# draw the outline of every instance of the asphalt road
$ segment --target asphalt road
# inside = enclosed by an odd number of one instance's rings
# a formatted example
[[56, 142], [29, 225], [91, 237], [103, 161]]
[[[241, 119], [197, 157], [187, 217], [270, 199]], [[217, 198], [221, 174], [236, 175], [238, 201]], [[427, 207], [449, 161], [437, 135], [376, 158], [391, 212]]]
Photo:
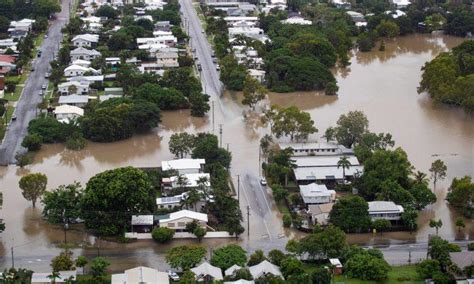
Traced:
[[12, 121], [8, 127], [5, 138], [0, 148], [0, 165], [4, 166], [16, 162], [15, 157], [16, 153], [26, 151], [21, 145], [22, 140], [27, 134], [27, 128], [30, 121], [36, 117], [37, 113], [37, 106], [42, 100], [42, 96], [39, 95], [42, 85], [48, 81], [44, 77], [49, 67], [49, 62], [53, 60], [55, 52], [57, 53], [62, 37], [61, 30], [69, 18], [69, 11], [71, 0], [64, 0], [61, 4], [63, 9], [57, 16], [56, 20], [52, 21], [48, 31], [48, 38], [45, 38], [42, 44], [39, 48], [42, 52], [42, 56], [33, 60], [32, 65], [36, 71], [31, 72], [26, 82], [20, 99], [17, 104], [14, 114], [17, 118], [16, 121]]

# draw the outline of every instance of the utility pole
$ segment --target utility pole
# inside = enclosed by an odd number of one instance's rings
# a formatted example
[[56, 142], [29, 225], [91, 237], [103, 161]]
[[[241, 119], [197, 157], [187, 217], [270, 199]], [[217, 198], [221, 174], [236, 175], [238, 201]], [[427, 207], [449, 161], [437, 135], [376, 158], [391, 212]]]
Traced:
[[12, 241], [11, 254], [12, 268], [15, 268], [14, 259], [14, 251], [13, 242], [13, 238]]
[[226, 143], [226, 150], [229, 151], [229, 143]]
[[249, 209], [250, 211], [250, 207], [251, 206], [247, 205], [247, 218], [248, 224], [247, 233], [249, 238], [250, 232], [249, 234], [250, 228], [250, 220], [249, 215], [250, 217], [250, 213]]
[[211, 102], [212, 112], [212, 131], [214, 135], [215, 132], [215, 123], [214, 116], [215, 118], [214, 113], [214, 101]]
[[238, 180], [238, 192], [237, 190], [238, 195], [238, 199], [240, 202], [240, 174], [237, 174]]
[[220, 140], [220, 146], [222, 149], [222, 124], [219, 124], [219, 128]]

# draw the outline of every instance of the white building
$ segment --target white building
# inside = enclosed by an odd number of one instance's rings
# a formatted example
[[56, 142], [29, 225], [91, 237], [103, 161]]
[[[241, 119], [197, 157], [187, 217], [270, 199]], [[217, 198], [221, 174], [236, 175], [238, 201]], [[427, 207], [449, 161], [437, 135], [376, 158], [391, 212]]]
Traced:
[[384, 13], [391, 16], [391, 17], [395, 19], [399, 17], [407, 15], [406, 14], [406, 13], [402, 11], [397, 9], [398, 10], [392, 11], [385, 11]]
[[260, 263], [256, 265], [252, 266], [249, 267], [249, 270], [254, 279], [257, 279], [264, 275], [271, 274], [275, 276], [279, 276], [283, 278], [283, 276], [281, 272], [279, 267], [271, 263], [267, 260], [265, 260]]
[[411, 3], [411, 1], [407, 0], [391, 0], [390, 2], [394, 5], [399, 9], [408, 7]]
[[265, 79], [265, 74], [267, 73], [263, 70], [251, 69], [248, 70], [250, 76], [257, 80], [258, 82], [263, 83]]
[[84, 67], [90, 67], [91, 63], [89, 60], [79, 59], [72, 61], [72, 65], [76, 65]]
[[177, 43], [177, 39], [175, 36], [171, 35], [165, 35], [161, 36], [148, 38], [138, 38], [136, 39], [137, 45], [145, 45], [145, 44], [149, 45], [153, 45], [157, 44], [164, 45], [169, 47], [173, 47]]
[[[205, 179], [206, 181], [205, 185], [206, 187], [210, 187], [210, 174], [206, 173], [192, 173], [190, 174], [183, 174], [179, 176], [173, 176], [169, 178], [163, 178], [162, 181], [164, 187], [171, 186], [173, 189], [182, 187], [189, 188], [194, 188], [198, 186], [200, 178], [201, 179]], [[182, 185], [178, 183], [180, 183], [180, 177], [181, 179]]]
[[82, 47], [78, 47], [70, 52], [71, 61], [80, 60], [78, 59], [87, 60], [92, 60], [97, 58], [101, 56], [101, 53], [93, 49], [87, 49]]
[[84, 115], [84, 110], [81, 108], [76, 106], [68, 105], [60, 105], [55, 108], [54, 113], [57, 120], [64, 123], [69, 123], [67, 122], [73, 121]]
[[300, 185], [300, 194], [305, 204], [319, 204], [330, 203], [334, 201], [336, 197], [336, 192], [333, 190], [328, 190], [325, 184], [320, 184], [312, 183], [307, 185]]
[[249, 24], [251, 26], [255, 26], [259, 19], [257, 18], [259, 17], [249, 16], [226, 16], [228, 17], [224, 17], [224, 19], [228, 25], [229, 26], [235, 26], [235, 24], [244, 22]]
[[192, 211], [188, 210], [179, 210], [181, 211], [174, 212], [167, 215], [160, 216], [159, 223], [159, 227], [166, 227], [177, 231], [181, 231], [181, 232], [186, 230], [186, 224], [194, 221], [198, 222], [200, 226], [205, 227], [207, 226], [208, 218], [207, 214]]
[[323, 182], [331, 182], [342, 181], [345, 179], [351, 179], [356, 175], [360, 175], [363, 171], [363, 167], [355, 156], [346, 156], [350, 164], [349, 168], [338, 167], [338, 163], [342, 155], [329, 155], [327, 156], [295, 156], [291, 158], [297, 166], [294, 170], [296, 180], [301, 184], [305, 184], [318, 181]]
[[99, 39], [99, 35], [91, 34], [82, 34], [74, 37], [72, 40], [73, 45], [77, 47], [92, 47], [96, 45], [98, 43]]
[[372, 221], [382, 219], [393, 221], [400, 220], [401, 216], [405, 209], [400, 205], [396, 205], [393, 201], [373, 201], [368, 203], [369, 209], [368, 208], [369, 215]]
[[218, 267], [213, 266], [206, 261], [194, 268], [190, 269], [196, 276], [196, 280], [199, 282], [209, 278], [213, 280], [214, 281], [218, 281], [223, 280], [222, 270]]
[[78, 82], [80, 81], [67, 81], [69, 82], [64, 82], [59, 84], [58, 87], [58, 92], [62, 95], [78, 94], [85, 95], [89, 93], [89, 83], [86, 81]]
[[205, 159], [175, 159], [177, 160], [163, 161], [162, 160], [161, 166], [163, 171], [177, 170], [175, 171], [177, 171], [179, 175], [187, 174], [202, 173], [204, 165], [205, 165]]
[[93, 74], [97, 75], [101, 73], [100, 72], [90, 67], [86, 67], [78, 65], [71, 65], [64, 69], [64, 76], [69, 77], [78, 76], [82, 76], [87, 73], [90, 72]]
[[168, 273], [164, 272], [161, 272], [151, 268], [141, 266], [135, 268], [129, 269], [124, 271], [124, 273], [116, 274], [112, 274], [111, 284], [135, 284], [139, 283], [156, 284], [169, 284], [169, 280]]
[[80, 107], [83, 107], [88, 103], [89, 97], [85, 95], [69, 95], [65, 96], [60, 96], [58, 102], [59, 105], [68, 105]]
[[8, 33], [9, 32], [17, 30], [27, 31], [27, 32], [31, 31], [32, 27], [32, 26], [35, 22], [35, 20], [25, 18], [19, 21], [11, 21], [10, 24], [10, 28], [8, 29]]
[[156, 56], [157, 64], [161, 66], [166, 69], [169, 68], [175, 68], [179, 67], [178, 58], [179, 57], [177, 52], [158, 52], [154, 55]]
[[264, 42], [269, 39], [264, 33], [263, 29], [255, 27], [231, 27], [228, 29], [229, 37], [231, 40], [240, 35], [258, 40]]
[[172, 209], [172, 208], [180, 206], [182, 201], [185, 199], [185, 194], [179, 194], [181, 195], [177, 195], [168, 197], [164, 197], [156, 198], [156, 202], [158, 210], [159, 209]]
[[66, 78], [68, 82], [69, 81], [87, 82], [92, 83], [99, 83], [99, 84], [103, 83], [104, 79], [104, 76], [102, 75], [95, 75], [93, 76], [77, 76]]
[[338, 144], [330, 142], [308, 142], [306, 143], [280, 143], [279, 145], [280, 149], [291, 148], [293, 149], [293, 156], [319, 156], [323, 155], [325, 156], [336, 155], [340, 156], [341, 155], [353, 155], [353, 150]]
[[327, 203], [323, 204], [314, 204], [308, 205], [308, 209], [307, 213], [311, 215], [312, 221], [320, 225], [327, 225], [329, 221], [329, 215], [331, 211], [334, 204], [335, 203]]
[[310, 25], [313, 23], [309, 20], [305, 20], [304, 18], [297, 16], [280, 21], [282, 22], [280, 23], [286, 24], [303, 25]]

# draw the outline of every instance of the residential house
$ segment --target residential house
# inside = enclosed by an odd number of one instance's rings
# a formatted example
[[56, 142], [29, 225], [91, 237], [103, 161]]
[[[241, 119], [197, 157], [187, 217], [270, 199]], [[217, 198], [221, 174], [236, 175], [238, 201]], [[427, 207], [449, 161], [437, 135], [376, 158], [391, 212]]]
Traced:
[[328, 190], [325, 184], [321, 184], [312, 183], [307, 185], [299, 185], [300, 190], [300, 194], [305, 204], [309, 205], [310, 204], [318, 204], [331, 203], [335, 201], [336, 196], [336, 192], [333, 190]]
[[306, 143], [280, 143], [279, 145], [280, 149], [292, 148], [293, 152], [293, 156], [319, 156], [324, 155], [322, 156], [338, 155], [336, 156], [345, 155], [354, 155], [353, 150], [338, 144], [330, 142], [308, 142]]
[[178, 172], [178, 175], [191, 174], [202, 173], [205, 163], [205, 159], [177, 159], [175, 160], [163, 161], [161, 162], [161, 166], [163, 171], [169, 171], [174, 170]]
[[411, 1], [407, 0], [390, 0], [391, 3], [397, 7], [397, 9], [407, 8], [411, 3]]
[[0, 74], [3, 75], [4, 75], [16, 69], [16, 63], [15, 65], [16, 58], [12, 56], [8, 55], [0, 55]]
[[404, 208], [400, 205], [398, 205], [391, 201], [372, 201], [367, 203], [369, 207], [368, 211], [369, 215], [373, 222], [375, 220], [382, 219], [392, 221], [396, 221], [401, 219], [401, 215], [404, 211]]
[[89, 97], [85, 95], [77, 95], [73, 94], [75, 95], [60, 96], [58, 102], [59, 105], [70, 105], [79, 107], [83, 107], [88, 103]]
[[[329, 155], [325, 156], [321, 155], [317, 155], [313, 156], [293, 156], [292, 159], [296, 167], [294, 170], [295, 177], [299, 185], [300, 184], [308, 184], [314, 182], [319, 182], [324, 183], [329, 186], [333, 186], [337, 182], [342, 182], [353, 179], [356, 176], [362, 174], [363, 170], [363, 167], [355, 156], [337, 155]], [[344, 156], [345, 156], [351, 165], [347, 167], [338, 166], [339, 159]]]
[[306, 20], [303, 18], [299, 16], [294, 16], [296, 17], [291, 17], [287, 19], [281, 21], [282, 24], [286, 24], [301, 25], [311, 25], [312, 23], [312, 21], [308, 20]]
[[336, 7], [337, 8], [350, 9], [351, 7], [351, 3], [349, 1], [345, 0], [331, 0], [331, 1]]
[[192, 211], [188, 210], [179, 210], [181, 211], [174, 212], [166, 215], [158, 216], [159, 222], [159, 227], [166, 227], [174, 230], [180, 232], [184, 232], [186, 229], [186, 224], [190, 223], [196, 220], [200, 226], [205, 227], [207, 226], [208, 218], [207, 214]]
[[22, 38], [27, 36], [28, 32], [29, 31], [21, 30], [11, 30], [9, 33], [10, 38], [15, 39], [13, 40], [18, 40], [18, 41]]
[[265, 260], [256, 265], [252, 266], [249, 267], [249, 270], [254, 279], [257, 279], [263, 276], [270, 274], [275, 276], [279, 276], [283, 278], [283, 276], [281, 272], [279, 267], [271, 263], [267, 260]]
[[105, 88], [104, 90], [104, 94], [107, 95], [112, 95], [123, 96], [124, 94], [123, 88], [119, 87], [115, 87], [111, 88]]
[[235, 274], [238, 270], [242, 269], [242, 267], [238, 265], [235, 264], [233, 265], [224, 271], [224, 275], [227, 276], [231, 276]]
[[163, 76], [165, 70], [163, 69], [162, 65], [155, 62], [149, 63], [142, 62], [138, 67], [138, 70], [142, 73], [152, 73], [156, 74], [160, 76]]
[[104, 80], [104, 76], [102, 75], [95, 75], [93, 76], [75, 76], [67, 78], [67, 81], [72, 81], [87, 82], [91, 83], [102, 84]]
[[167, 31], [167, 32], [171, 31], [171, 26], [172, 26], [169, 21], [157, 21], [155, 24], [155, 31]]
[[84, 67], [90, 67], [91, 63], [90, 61], [81, 59], [77, 59], [72, 62], [72, 65], [76, 65]]
[[132, 232], [145, 233], [149, 233], [153, 230], [154, 226], [154, 215], [132, 215], [131, 222], [131, 224]]
[[150, 15], [135, 15], [134, 18], [135, 21], [142, 20], [148, 20], [152, 22], [154, 21], [152, 16]]
[[120, 65], [121, 59], [118, 57], [109, 57], [105, 58], [106, 65], [113, 68], [118, 67]]
[[259, 19], [258, 17], [250, 16], [239, 16], [235, 17], [231, 16], [226, 16], [228, 17], [224, 17], [224, 19], [226, 22], [228, 26], [235, 26], [235, 24], [244, 22], [249, 24], [251, 26], [255, 26]]
[[100, 73], [100, 72], [90, 67], [86, 67], [78, 65], [71, 65], [64, 69], [64, 76], [68, 77], [79, 76], [84, 76], [85, 74], [90, 72], [91, 73], [95, 75], [101, 74]]
[[190, 173], [188, 174], [182, 174], [178, 176], [174, 176], [167, 178], [163, 178], [162, 181], [162, 188], [166, 190], [179, 188], [183, 187], [184, 188], [196, 188], [199, 184], [199, 180], [204, 179], [206, 180], [205, 186], [210, 188], [210, 174], [206, 173]]
[[32, 27], [35, 22], [35, 20], [27, 19], [26, 18], [19, 21], [11, 21], [8, 30], [8, 32], [11, 38], [19, 39], [25, 36], [26, 36], [26, 34], [32, 30]]
[[70, 55], [71, 61], [80, 60], [78, 59], [85, 60], [89, 60], [89, 61], [97, 58], [101, 56], [101, 53], [93, 49], [87, 49], [83, 47], [78, 47], [70, 52]]
[[253, 284], [256, 282], [252, 280], [238, 279], [240, 280], [232, 281], [225, 281], [224, 284]]
[[84, 28], [85, 30], [91, 33], [98, 33], [103, 29], [103, 25], [100, 23], [89, 22], [91, 23], [85, 23]]
[[218, 267], [213, 266], [206, 261], [194, 268], [190, 269], [196, 276], [196, 280], [199, 282], [203, 281], [207, 283], [211, 283], [214, 281], [222, 281], [223, 277], [221, 269]]
[[97, 44], [99, 40], [99, 35], [91, 34], [82, 34], [74, 37], [72, 40], [73, 45], [77, 47], [95, 47]]
[[99, 101], [101, 102], [111, 99], [115, 98], [119, 98], [124, 97], [120, 95], [116, 95], [110, 94], [107, 95], [103, 94], [105, 95], [100, 95], [99, 97]]
[[229, 35], [229, 39], [234, 39], [239, 35], [251, 38], [258, 40], [262, 42], [269, 40], [269, 39], [264, 33], [264, 32], [261, 28], [253, 27], [231, 27], [228, 29]]
[[399, 17], [407, 15], [406, 14], [406, 13], [402, 11], [397, 9], [398, 10], [393, 11], [389, 10], [384, 12], [386, 15], [390, 15], [391, 17], [395, 19]]
[[334, 204], [335, 203], [326, 203], [324, 204], [312, 204], [308, 205], [308, 209], [307, 213], [311, 216], [311, 219], [314, 224], [325, 225], [327, 225], [329, 221], [329, 215], [331, 211]]
[[186, 198], [186, 194], [182, 194], [168, 197], [164, 197], [156, 198], [156, 204], [158, 209], [172, 209], [181, 205], [183, 200]]
[[153, 36], [156, 37], [165, 36], [169, 36], [173, 35], [171, 31], [169, 31], [155, 30], [157, 31], [153, 31]]
[[176, 68], [179, 67], [178, 58], [179, 57], [177, 52], [157, 52], [156, 54], [157, 64], [163, 68], [164, 69], [172, 68]]
[[62, 95], [69, 95], [74, 94], [87, 95], [89, 92], [89, 82], [87, 81], [68, 81], [66, 82], [60, 83], [58, 86], [58, 92]]
[[55, 108], [54, 113], [55, 116], [58, 121], [64, 123], [68, 123], [75, 120], [84, 115], [84, 110], [81, 108], [76, 106], [70, 105], [60, 105]]
[[365, 22], [365, 18], [363, 14], [358, 12], [352, 11], [347, 11], [346, 13], [348, 14], [355, 23], [360, 22]]
[[0, 48], [7, 49], [9, 48], [15, 51], [17, 44], [19, 43], [12, 38], [8, 38], [6, 39], [1, 39], [0, 42]]
[[140, 266], [131, 269], [125, 270], [124, 273], [112, 274], [111, 280], [111, 284], [135, 284], [139, 283], [156, 284], [170, 284], [168, 273], [159, 271], [148, 267]]
[[76, 280], [77, 272], [77, 271], [73, 270], [75, 271], [59, 271], [58, 274], [58, 278], [57, 278], [53, 280], [50, 276], [52, 272], [43, 273], [39, 273], [35, 272], [32, 274], [31, 281], [32, 284], [36, 284], [55, 283], [69, 283]]
[[151, 45], [158, 44], [167, 46], [168, 47], [173, 47], [175, 46], [177, 42], [177, 38], [175, 36], [171, 35], [164, 35], [162, 36], [155, 37], [149, 38], [138, 38], [136, 39], [137, 43], [137, 45], [146, 45], [144, 44]]

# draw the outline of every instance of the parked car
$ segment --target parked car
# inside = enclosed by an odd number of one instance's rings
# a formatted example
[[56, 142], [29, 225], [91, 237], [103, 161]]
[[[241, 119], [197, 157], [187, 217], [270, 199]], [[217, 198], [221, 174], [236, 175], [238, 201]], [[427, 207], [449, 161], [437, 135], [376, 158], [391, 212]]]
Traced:
[[198, 63], [197, 66], [198, 71], [202, 71], [202, 67], [200, 63]]
[[11, 120], [12, 121], [16, 121], [17, 118], [16, 115], [12, 115]]
[[47, 78], [49, 78], [50, 74], [49, 72], [46, 72], [44, 77]]
[[260, 179], [260, 183], [262, 186], [266, 186], [267, 184], [266, 178], [265, 177], [261, 177]]
[[40, 51], [38, 51], [37, 57], [41, 57], [42, 53], [41, 49]]
[[169, 278], [173, 281], [179, 281], [180, 279], [179, 275], [177, 273], [170, 270], [169, 269], [168, 274]]
[[42, 90], [46, 90], [48, 86], [48, 84], [44, 83], [42, 86]]
[[44, 94], [43, 90], [40, 90], [38, 94], [41, 96]]
[[217, 63], [216, 65], [216, 70], [219, 71], [220, 71], [220, 67]]
[[217, 59], [215, 58], [212, 59], [212, 60], [215, 65], [217, 63]]

